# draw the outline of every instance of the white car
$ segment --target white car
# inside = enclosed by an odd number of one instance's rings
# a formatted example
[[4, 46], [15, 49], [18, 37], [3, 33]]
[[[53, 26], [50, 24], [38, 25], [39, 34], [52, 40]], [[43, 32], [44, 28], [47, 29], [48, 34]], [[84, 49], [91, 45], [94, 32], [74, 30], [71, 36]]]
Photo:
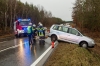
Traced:
[[49, 36], [50, 36], [52, 41], [60, 40], [63, 41], [72, 43], [77, 44], [79, 44], [79, 46], [87, 48], [88, 47], [94, 47], [95, 45], [94, 40], [88, 37], [81, 34], [77, 29], [70, 27], [62, 25], [55, 25], [57, 24], [51, 26]]

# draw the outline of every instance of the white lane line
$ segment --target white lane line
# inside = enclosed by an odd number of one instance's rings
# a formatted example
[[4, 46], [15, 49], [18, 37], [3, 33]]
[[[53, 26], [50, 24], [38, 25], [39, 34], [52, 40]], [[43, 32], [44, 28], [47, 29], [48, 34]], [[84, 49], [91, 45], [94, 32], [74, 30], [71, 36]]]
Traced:
[[1, 52], [14, 48], [19, 47], [17, 46], [21, 46], [19, 45], [21, 44], [17, 45], [11, 47], [1, 50], [0, 51]]
[[8, 42], [6, 41], [2, 41], [4, 42], [0, 42], [1, 43]]
[[32, 66], [36, 66], [36, 65], [47, 53], [52, 47], [51, 45], [39, 58], [32, 64], [30, 65]]

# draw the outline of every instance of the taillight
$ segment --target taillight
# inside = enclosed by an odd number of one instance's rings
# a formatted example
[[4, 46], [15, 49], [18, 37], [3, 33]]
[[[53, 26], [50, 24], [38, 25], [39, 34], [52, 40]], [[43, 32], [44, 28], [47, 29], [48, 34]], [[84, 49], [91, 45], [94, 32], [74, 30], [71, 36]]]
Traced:
[[48, 30], [48, 33], [50, 33], [50, 30]]

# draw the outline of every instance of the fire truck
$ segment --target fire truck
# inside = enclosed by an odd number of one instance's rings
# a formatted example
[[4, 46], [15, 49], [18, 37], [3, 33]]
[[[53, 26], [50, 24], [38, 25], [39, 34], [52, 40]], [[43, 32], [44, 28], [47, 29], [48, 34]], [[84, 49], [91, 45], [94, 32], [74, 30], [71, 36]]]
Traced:
[[23, 36], [27, 36], [27, 28], [29, 24], [31, 21], [31, 19], [18, 19], [18, 20], [14, 22], [14, 32], [16, 37], [19, 37], [23, 35]]

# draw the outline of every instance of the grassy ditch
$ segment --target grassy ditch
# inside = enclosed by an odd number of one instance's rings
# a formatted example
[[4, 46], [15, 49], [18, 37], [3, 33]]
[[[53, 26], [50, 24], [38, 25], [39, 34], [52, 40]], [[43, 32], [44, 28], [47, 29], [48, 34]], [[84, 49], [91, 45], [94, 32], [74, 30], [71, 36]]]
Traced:
[[45, 66], [100, 66], [100, 56], [97, 54], [84, 48], [80, 47], [77, 47], [79, 46], [74, 44], [62, 43], [63, 42], [59, 43], [57, 47], [51, 55], [47, 61], [44, 65]]

